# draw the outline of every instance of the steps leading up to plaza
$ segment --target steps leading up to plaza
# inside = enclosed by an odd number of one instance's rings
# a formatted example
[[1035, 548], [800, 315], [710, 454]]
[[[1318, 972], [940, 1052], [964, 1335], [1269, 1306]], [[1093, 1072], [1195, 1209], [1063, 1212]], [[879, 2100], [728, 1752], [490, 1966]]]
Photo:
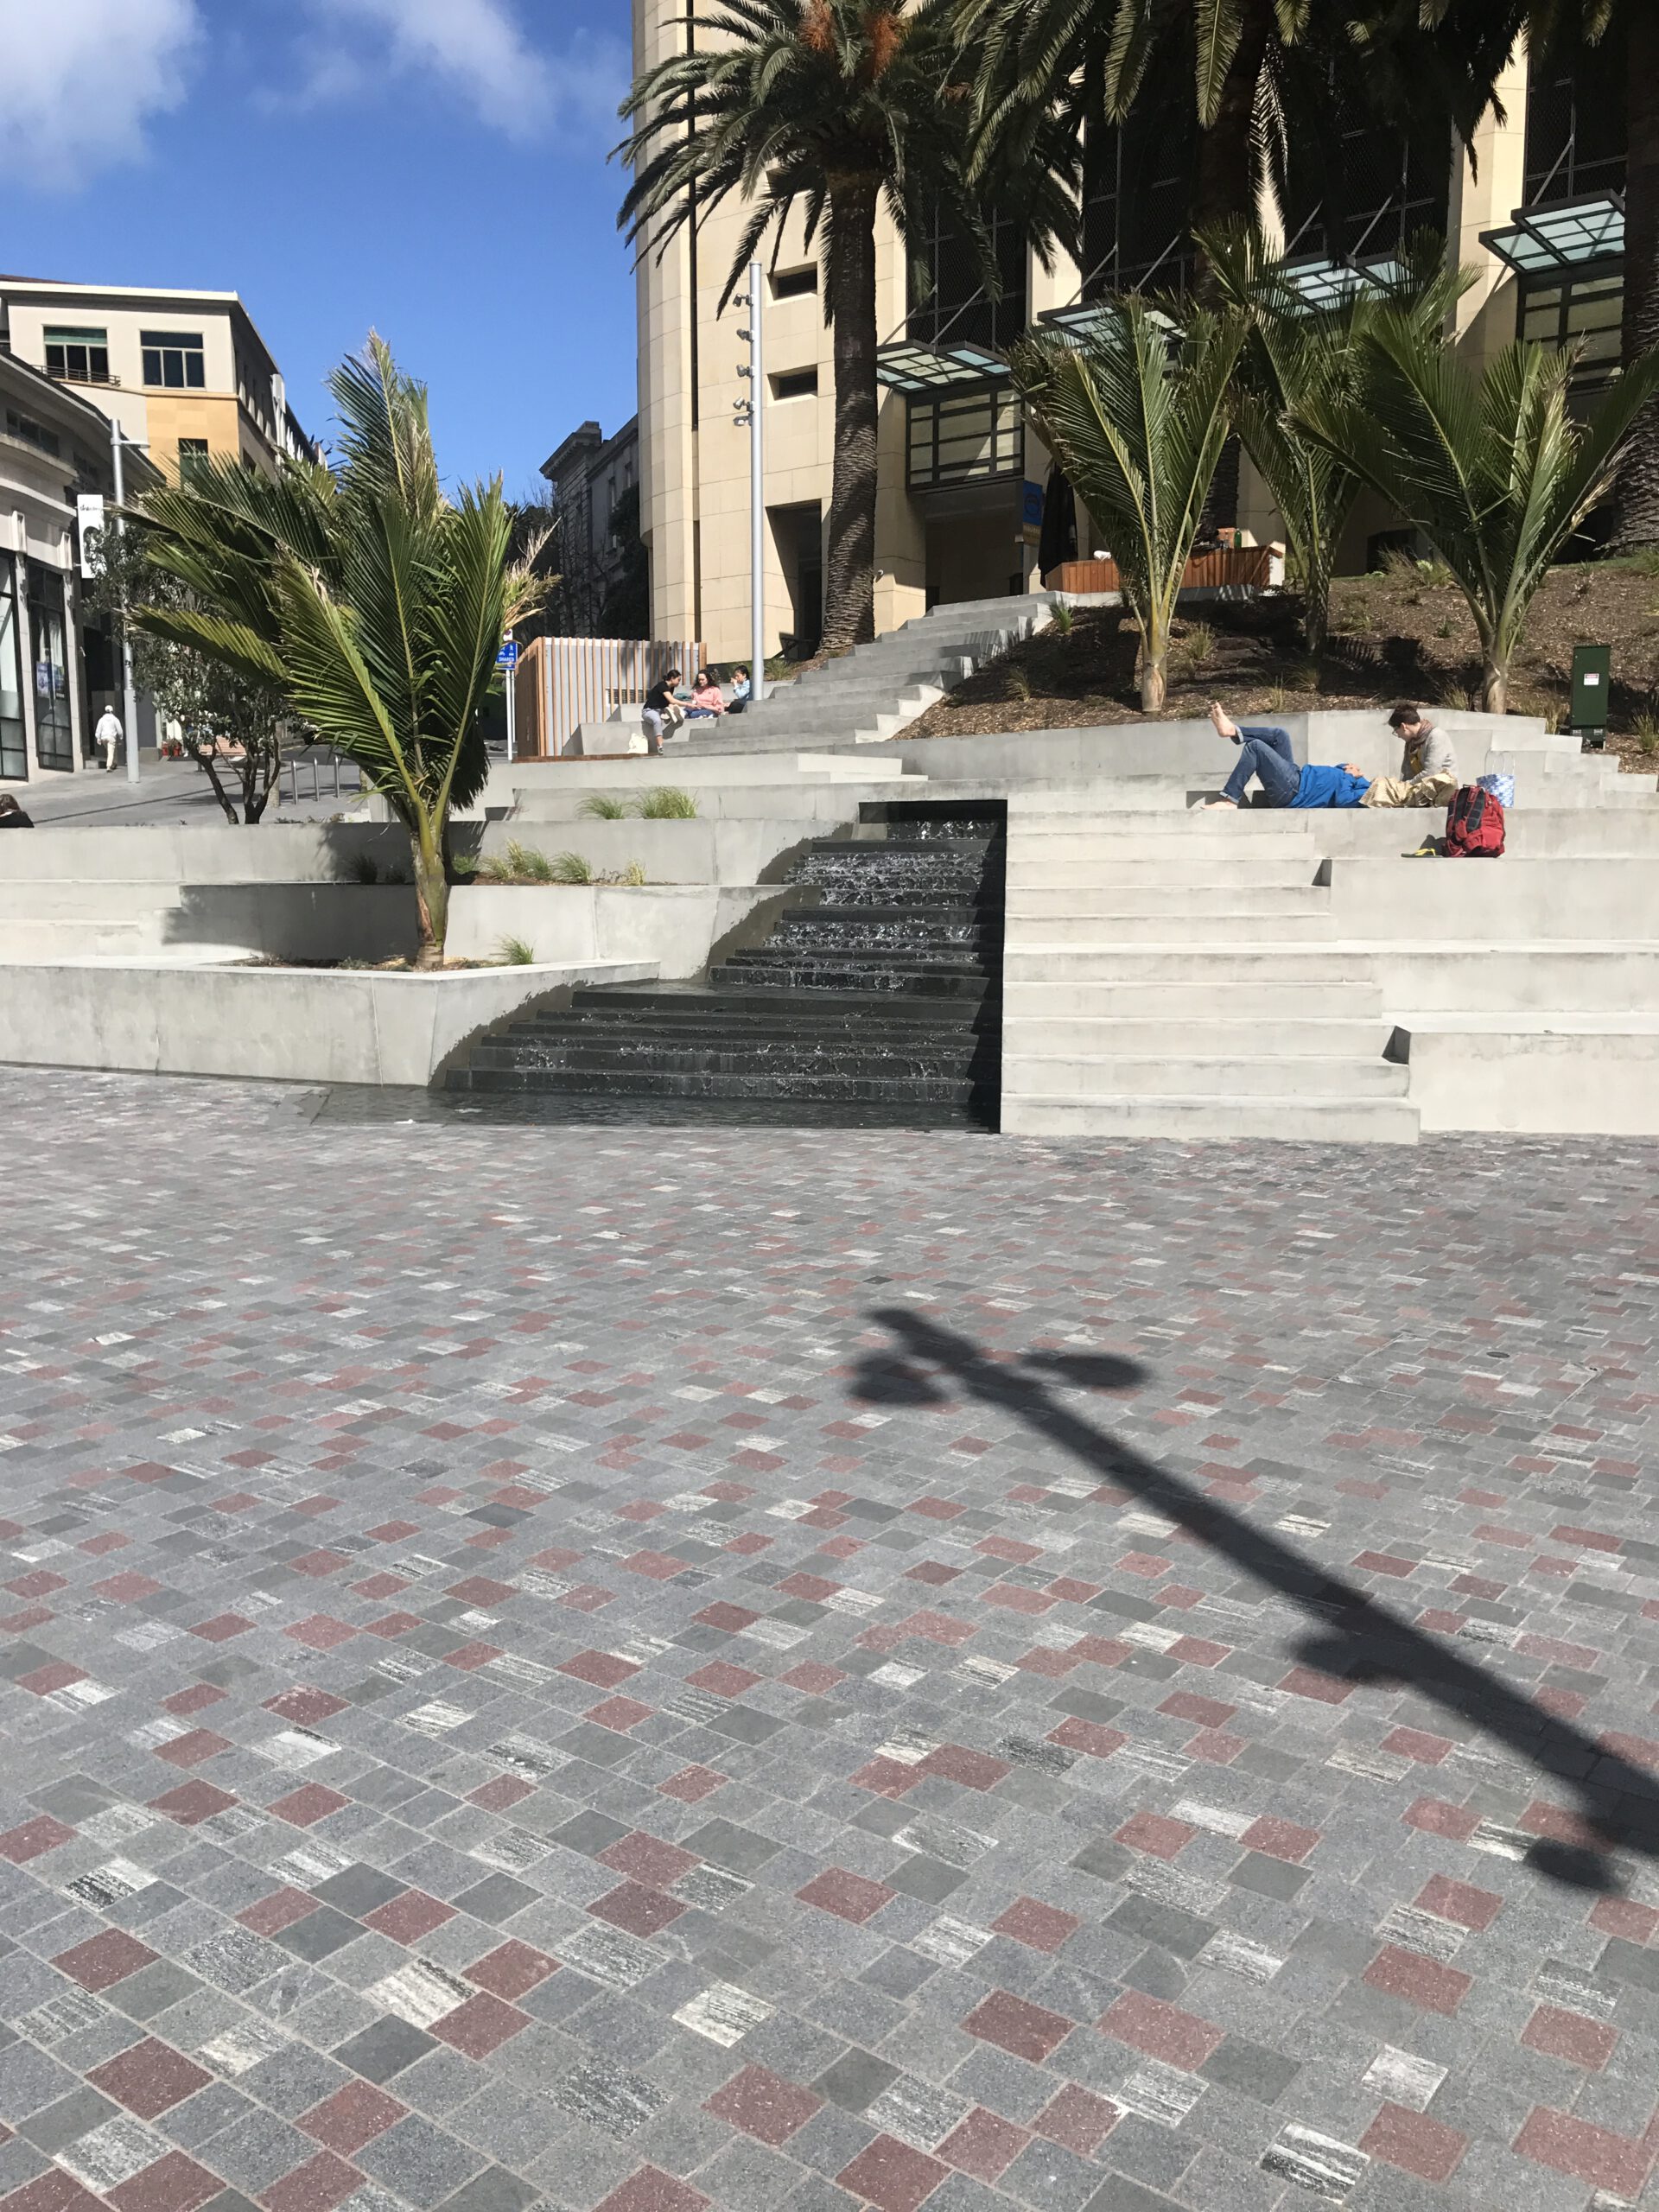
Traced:
[[891, 738], [984, 662], [996, 658], [1051, 620], [1052, 594], [1033, 594], [943, 607], [777, 687], [739, 716], [690, 725], [687, 749], [696, 759], [810, 745], [863, 747]]

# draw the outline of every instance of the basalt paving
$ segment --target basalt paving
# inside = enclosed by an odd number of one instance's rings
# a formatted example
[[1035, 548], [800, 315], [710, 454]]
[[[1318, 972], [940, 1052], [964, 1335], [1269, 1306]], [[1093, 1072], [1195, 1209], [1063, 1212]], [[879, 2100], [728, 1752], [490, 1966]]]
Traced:
[[1270, 2205], [1605, 2212], [1643, 2199], [1659, 2148], [1659, 1533], [1651, 1513], [1659, 1147], [1438, 1139], [1411, 1154], [1019, 1143], [961, 1133], [352, 1125], [281, 1090], [0, 1071], [10, 1168], [0, 1343], [0, 2212], [1264, 2212]]

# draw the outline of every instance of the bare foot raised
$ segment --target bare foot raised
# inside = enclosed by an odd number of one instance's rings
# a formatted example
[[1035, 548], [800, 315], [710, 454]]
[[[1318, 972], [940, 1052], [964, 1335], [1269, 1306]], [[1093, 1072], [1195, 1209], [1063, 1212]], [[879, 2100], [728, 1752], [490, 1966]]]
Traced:
[[1218, 701], [1211, 701], [1208, 709], [1209, 718], [1219, 735], [1237, 741], [1240, 734], [1237, 726], [1227, 714]]

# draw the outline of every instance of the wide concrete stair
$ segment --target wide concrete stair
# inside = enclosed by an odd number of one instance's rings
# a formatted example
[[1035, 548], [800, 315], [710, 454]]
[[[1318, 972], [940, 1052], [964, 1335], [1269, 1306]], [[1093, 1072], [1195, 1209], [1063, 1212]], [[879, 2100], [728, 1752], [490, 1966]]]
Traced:
[[169, 922], [180, 908], [182, 895], [176, 882], [105, 878], [93, 880], [32, 878], [0, 881], [0, 963], [20, 963], [60, 958], [120, 958], [159, 952], [168, 942]]
[[1014, 804], [1009, 807], [1004, 962], [1003, 1129], [1014, 1134], [1415, 1142], [1420, 1119], [1408, 1096], [1409, 1070], [1387, 1058], [1392, 1035], [1371, 961], [1364, 952], [1335, 947], [1330, 888], [1316, 880], [1319, 860], [1305, 827], [1280, 818], [1162, 815], [1136, 821], [1118, 811]]
[[779, 687], [739, 716], [692, 725], [685, 753], [696, 759], [734, 753], [874, 743], [895, 735], [950, 689], [1050, 620], [1051, 594], [1033, 594], [944, 606]]

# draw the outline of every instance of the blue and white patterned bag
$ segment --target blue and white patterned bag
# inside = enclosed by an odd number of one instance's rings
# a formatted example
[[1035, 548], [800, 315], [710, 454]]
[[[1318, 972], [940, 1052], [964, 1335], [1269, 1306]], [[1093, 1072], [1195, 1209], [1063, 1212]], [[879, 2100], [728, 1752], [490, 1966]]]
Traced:
[[1490, 794], [1506, 812], [1513, 807], [1515, 798], [1515, 777], [1509, 773], [1493, 773], [1477, 778], [1477, 787]]

